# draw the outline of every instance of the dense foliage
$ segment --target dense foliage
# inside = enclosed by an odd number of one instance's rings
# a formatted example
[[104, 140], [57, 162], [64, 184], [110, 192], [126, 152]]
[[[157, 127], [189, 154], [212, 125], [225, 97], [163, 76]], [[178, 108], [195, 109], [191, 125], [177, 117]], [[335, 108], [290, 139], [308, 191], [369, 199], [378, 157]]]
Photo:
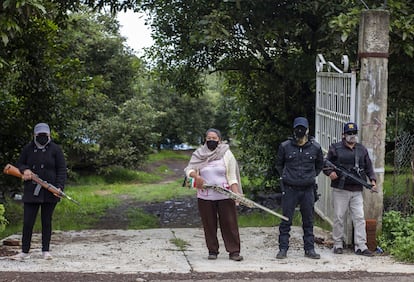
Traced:
[[[219, 87], [215, 87], [211, 95], [198, 98], [180, 95], [166, 82], [160, 82], [157, 72], [147, 70], [142, 60], [136, 56], [125, 44], [125, 40], [119, 33], [119, 24], [112, 15], [92, 12], [84, 8], [77, 7], [78, 12], [68, 13], [61, 18], [51, 16], [56, 10], [43, 1], [44, 6], [37, 6], [41, 12], [51, 8], [51, 15], [32, 12], [29, 4], [38, 3], [34, 1], [29, 3], [12, 2], [17, 6], [26, 5], [27, 10], [0, 10], [4, 13], [26, 13], [24, 21], [14, 21], [24, 28], [7, 33], [8, 29], [0, 23], [4, 35], [0, 50], [0, 111], [4, 114], [0, 135], [0, 163], [16, 162], [22, 146], [31, 140], [34, 124], [38, 122], [48, 122], [52, 129], [52, 138], [62, 146], [66, 155], [70, 172], [82, 171], [107, 172], [113, 166], [121, 166], [134, 169], [139, 168], [152, 149], [157, 147], [169, 140], [172, 144], [184, 142], [197, 143], [207, 127], [215, 122], [215, 105]], [[15, 178], [0, 175], [1, 190], [19, 186], [20, 182]], [[195, 107], [201, 111], [194, 111]]]
[[[390, 44], [389, 57], [388, 100], [387, 135], [389, 136], [387, 141], [393, 141], [398, 133], [405, 131], [411, 132], [414, 125], [414, 117], [411, 109], [414, 101], [411, 92], [414, 81], [414, 64], [413, 66], [414, 47], [412, 43], [414, 39], [414, 3], [411, 1], [392, 0], [387, 2], [386, 8], [390, 14]], [[330, 22], [330, 26], [341, 35], [345, 46], [357, 42], [359, 16], [363, 7], [358, 6], [356, 1], [352, 1], [348, 0], [343, 2], [347, 4], [347, 9], [337, 17]], [[376, 1], [367, 1], [370, 8], [377, 8], [384, 3]], [[351, 48], [348, 53], [355, 56], [356, 48]]]
[[[108, 126], [106, 122], [115, 116], [121, 120], [123, 111], [134, 112], [124, 103], [136, 97], [138, 91], [134, 90], [134, 85], [139, 73], [140, 66], [132, 52], [125, 48], [118, 31], [119, 27], [112, 17], [84, 13], [71, 15], [61, 28], [49, 19], [31, 18], [25, 30], [6, 45], [7, 55], [3, 57], [7, 63], [0, 70], [3, 75], [0, 82], [2, 86], [0, 94], [3, 102], [1, 106], [2, 112], [6, 114], [1, 140], [4, 153], [0, 157], [2, 161], [13, 161], [21, 147], [30, 140], [34, 124], [41, 121], [48, 122], [52, 128], [53, 140], [64, 145], [69, 155], [74, 157], [88, 155], [88, 160], [95, 165], [109, 164], [113, 163], [113, 156], [107, 151], [107, 146], [112, 147], [110, 139], [122, 137], [135, 140], [124, 148], [127, 152], [117, 151], [127, 164], [138, 161], [143, 152], [132, 154], [131, 149], [147, 151], [153, 140], [149, 138], [143, 140], [136, 137], [144, 134], [125, 125], [131, 125], [131, 120], [123, 119], [124, 129], [118, 124]], [[149, 114], [151, 121], [132, 123], [138, 126], [145, 126], [152, 121], [155, 111], [150, 111], [144, 106], [142, 110], [133, 109], [142, 113], [143, 120]], [[109, 130], [116, 127], [116, 132]], [[137, 156], [138, 160], [132, 157]]]
[[382, 224], [382, 233], [379, 238], [382, 248], [401, 261], [414, 262], [414, 215], [403, 217], [400, 212], [394, 211], [389, 211], [384, 214]]
[[[242, 158], [244, 165], [243, 171], [251, 177], [265, 177], [265, 185], [275, 186], [278, 177], [273, 167], [278, 144], [291, 133], [291, 123], [294, 117], [300, 115], [307, 116], [313, 125], [315, 97], [315, 71], [314, 64], [316, 54], [321, 53], [338, 64], [342, 54], [349, 54], [353, 68], [358, 68], [357, 47], [358, 23], [361, 11], [367, 8], [385, 8], [377, 1], [279, 1], [269, 0], [257, 1], [253, 0], [237, 1], [182, 1], [144, 0], [142, 7], [152, 15], [152, 23], [154, 37], [157, 43], [152, 52], [152, 57], [156, 62], [162, 76], [173, 84], [179, 93], [197, 96], [203, 92], [203, 85], [200, 76], [206, 71], [223, 73], [226, 80], [226, 90], [223, 94], [233, 98], [234, 104], [231, 110], [234, 125], [232, 135], [238, 139], [243, 154]], [[404, 124], [404, 128], [410, 128], [411, 119], [406, 117], [411, 115], [407, 105], [412, 105], [413, 101], [408, 90], [413, 82], [411, 69], [403, 74], [399, 60], [412, 61], [411, 40], [414, 34], [412, 26], [412, 12], [414, 8], [410, 1], [388, 1], [387, 7], [391, 16], [390, 78], [396, 78], [390, 81], [390, 117], [396, 117], [396, 108], [400, 108], [400, 124]], [[405, 105], [399, 105], [398, 99], [404, 97]], [[398, 87], [404, 82], [408, 87]], [[389, 128], [396, 129], [392, 123]]]
[[[0, 22], [2, 41], [6, 48], [1, 50], [2, 98], [6, 115], [17, 117], [19, 124], [9, 118], [5, 120], [4, 136], [19, 132], [12, 144], [3, 144], [9, 160], [28, 138], [29, 128], [35, 120], [57, 120], [51, 124], [61, 135], [56, 137], [78, 155], [78, 159], [89, 160], [98, 167], [125, 160], [125, 165], [139, 164], [142, 154], [135, 158], [131, 154], [142, 153], [146, 145], [200, 140], [203, 127], [220, 126], [240, 142], [244, 170], [250, 177], [265, 176], [265, 184], [274, 186], [277, 176], [273, 166], [277, 145], [291, 133], [291, 120], [299, 114], [308, 117], [312, 124], [314, 113], [314, 61], [316, 54], [321, 53], [335, 61], [343, 54], [350, 55], [354, 68], [359, 65], [356, 55], [359, 14], [366, 8], [385, 8], [390, 11], [391, 19], [389, 118], [388, 132], [391, 137], [394, 131], [412, 127], [411, 95], [413, 66], [402, 63], [412, 60], [413, 18], [413, 4], [407, 1], [395, 0], [387, 1], [387, 7], [376, 1], [271, 1], [220, 1], [177, 1], [156, 0], [128, 1], [102, 0], [96, 1], [40, 0], [28, 1], [5, 1], [0, 12], [7, 16]], [[117, 33], [116, 23], [97, 17], [95, 24], [85, 24], [88, 20], [66, 12], [80, 10], [83, 5], [99, 9], [107, 6], [111, 12], [127, 9], [143, 10], [150, 15], [156, 45], [150, 52], [156, 84], [143, 83], [142, 63], [122, 48], [122, 41]], [[201, 97], [206, 90], [205, 77], [206, 72], [223, 74], [225, 88], [218, 99], [226, 113], [224, 123], [218, 121], [225, 115], [206, 100], [189, 100], [185, 97]], [[148, 138], [141, 145], [135, 143], [144, 128], [137, 128], [130, 131], [117, 119], [126, 106], [137, 103], [142, 106], [143, 119], [153, 125], [145, 128]], [[202, 119], [188, 118], [188, 113], [206, 111]], [[121, 142], [129, 148], [112, 148]], [[135, 121], [143, 125], [136, 115], [128, 124]], [[183, 129], [181, 116], [189, 124]], [[168, 107], [179, 104], [184, 108]], [[110, 133], [105, 129], [117, 127]], [[143, 84], [151, 90], [141, 89]]]
[[0, 204], [0, 233], [3, 232], [6, 226], [7, 222], [6, 218], [4, 216], [5, 210], [4, 205]]

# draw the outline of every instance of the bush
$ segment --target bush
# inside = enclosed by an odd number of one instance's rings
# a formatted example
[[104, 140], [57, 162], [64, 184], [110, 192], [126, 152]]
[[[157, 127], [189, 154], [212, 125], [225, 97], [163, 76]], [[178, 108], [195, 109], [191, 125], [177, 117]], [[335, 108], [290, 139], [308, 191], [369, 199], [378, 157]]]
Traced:
[[4, 205], [0, 204], [0, 232], [3, 232], [4, 231], [7, 224], [8, 223], [5, 217], [4, 216], [5, 210]]
[[380, 244], [383, 249], [388, 252], [399, 260], [409, 262], [414, 262], [414, 216], [402, 217], [401, 213], [397, 211], [390, 211], [385, 213], [383, 217], [382, 228], [382, 233], [379, 237]]

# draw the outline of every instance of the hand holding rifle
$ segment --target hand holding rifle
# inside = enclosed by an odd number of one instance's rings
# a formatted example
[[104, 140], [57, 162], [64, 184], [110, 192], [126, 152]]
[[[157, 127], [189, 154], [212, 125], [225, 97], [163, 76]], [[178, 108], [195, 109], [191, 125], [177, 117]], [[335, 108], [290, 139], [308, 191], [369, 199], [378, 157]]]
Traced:
[[55, 195], [56, 197], [61, 198], [65, 198], [73, 202], [78, 205], [80, 205], [79, 202], [78, 202], [67, 195], [60, 189], [49, 183], [45, 181], [40, 178], [30, 170], [28, 169], [24, 171], [24, 175], [23, 173], [22, 175], [18, 168], [10, 164], [7, 164], [4, 169], [3, 172], [6, 174], [14, 176], [22, 179], [26, 181], [27, 180], [32, 180], [42, 187], [46, 189]]
[[[202, 189], [210, 188], [222, 194], [227, 196], [232, 199], [237, 203], [235, 204], [242, 204], [248, 207], [253, 208], [255, 207], [261, 209], [286, 221], [290, 219], [278, 213], [253, 201], [245, 197], [242, 194], [236, 193], [229, 189], [224, 188], [220, 186], [214, 185], [208, 185], [204, 184], [204, 180], [202, 186], [201, 184]], [[182, 186], [184, 187], [201, 189], [199, 187], [196, 182], [195, 178], [191, 177], [185, 177]]]
[[335, 165], [331, 162], [329, 160], [325, 159], [325, 166], [324, 170], [332, 170], [332, 171], [329, 175], [329, 176], [331, 180], [335, 180], [339, 178], [339, 177], [337, 173], [338, 171], [345, 180], [346, 177], [350, 178], [373, 192], [379, 193], [378, 192], [375, 179], [374, 181], [373, 179], [370, 184], [366, 181], [343, 168], [341, 168]]

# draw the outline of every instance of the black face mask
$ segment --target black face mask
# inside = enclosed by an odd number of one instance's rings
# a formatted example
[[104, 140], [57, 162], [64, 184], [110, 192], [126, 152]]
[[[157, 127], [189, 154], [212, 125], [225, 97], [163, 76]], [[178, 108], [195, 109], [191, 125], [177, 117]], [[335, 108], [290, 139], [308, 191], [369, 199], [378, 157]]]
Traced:
[[303, 138], [306, 134], [307, 129], [305, 127], [301, 126], [297, 126], [294, 130], [294, 135], [295, 139], [299, 139]]
[[39, 144], [40, 146], [44, 146], [48, 144], [49, 140], [49, 137], [47, 135], [41, 134], [36, 136], [35, 137], [35, 142]]
[[206, 140], [206, 144], [208, 148], [208, 149], [212, 151], [216, 149], [218, 145], [219, 141], [212, 140], [208, 140], [207, 142]]

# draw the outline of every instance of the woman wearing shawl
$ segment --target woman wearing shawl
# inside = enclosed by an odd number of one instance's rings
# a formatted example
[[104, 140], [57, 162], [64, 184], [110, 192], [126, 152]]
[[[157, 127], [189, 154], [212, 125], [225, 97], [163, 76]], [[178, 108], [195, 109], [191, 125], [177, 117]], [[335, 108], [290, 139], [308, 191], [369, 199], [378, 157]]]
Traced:
[[222, 236], [226, 250], [229, 254], [229, 259], [236, 261], [240, 261], [244, 259], [240, 254], [240, 239], [237, 220], [236, 204], [235, 201], [220, 193], [211, 189], [202, 188], [204, 184], [220, 186], [231, 190], [236, 193], [242, 194], [242, 189], [240, 179], [239, 168], [236, 160], [229, 148], [228, 144], [222, 143], [220, 130], [212, 128], [207, 130], [205, 143], [193, 153], [189, 163], [185, 170], [186, 176], [194, 178], [197, 189], [198, 206], [204, 230], [206, 244], [209, 252], [208, 259], [216, 259], [219, 252], [219, 245], [217, 237], [217, 224], [219, 223]]

